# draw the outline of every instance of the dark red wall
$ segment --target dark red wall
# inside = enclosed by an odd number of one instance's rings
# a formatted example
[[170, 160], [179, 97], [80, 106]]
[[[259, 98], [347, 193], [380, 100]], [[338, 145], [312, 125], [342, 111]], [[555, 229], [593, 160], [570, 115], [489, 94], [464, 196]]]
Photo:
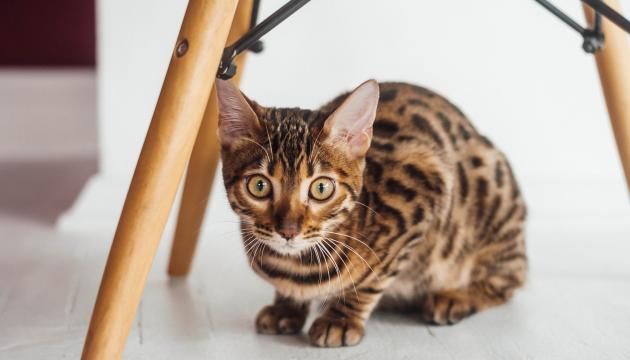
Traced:
[[0, 66], [95, 66], [95, 9], [94, 0], [0, 0]]

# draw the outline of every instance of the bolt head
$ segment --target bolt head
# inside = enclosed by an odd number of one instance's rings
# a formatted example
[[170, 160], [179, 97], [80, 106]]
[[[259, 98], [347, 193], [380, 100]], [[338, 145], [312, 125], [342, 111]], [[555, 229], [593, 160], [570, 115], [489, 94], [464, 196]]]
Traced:
[[188, 41], [187, 39], [182, 39], [184, 40], [180, 41], [176, 48], [176, 53], [177, 57], [182, 57], [188, 50], [189, 46]]

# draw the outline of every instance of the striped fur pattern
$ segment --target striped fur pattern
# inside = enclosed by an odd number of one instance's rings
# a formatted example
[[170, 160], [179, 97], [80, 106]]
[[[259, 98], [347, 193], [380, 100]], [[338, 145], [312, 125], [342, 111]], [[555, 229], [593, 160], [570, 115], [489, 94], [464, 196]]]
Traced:
[[[506, 302], [525, 281], [527, 266], [524, 238], [525, 205], [512, 171], [504, 155], [485, 137], [479, 133], [461, 111], [446, 99], [427, 89], [403, 83], [379, 84], [380, 96], [371, 133], [371, 145], [364, 156], [353, 159], [329, 141], [325, 124], [335, 111], [349, 96], [345, 94], [317, 110], [267, 108], [247, 100], [256, 124], [249, 138], [222, 145], [223, 178], [231, 206], [240, 217], [244, 244], [249, 261], [255, 272], [276, 288], [275, 302], [261, 310], [255, 323], [260, 333], [291, 334], [302, 330], [312, 300], [323, 299], [325, 306], [308, 331], [312, 344], [324, 347], [355, 345], [363, 338], [366, 322], [376, 307], [418, 311], [429, 324], [453, 324], [478, 311]], [[321, 175], [334, 180], [335, 193], [330, 200], [321, 203], [308, 198], [308, 185]], [[262, 202], [248, 194], [246, 181], [255, 173], [269, 178], [272, 194]], [[295, 224], [296, 235], [289, 240], [277, 234], [287, 223]], [[231, 110], [224, 104], [221, 108], [223, 128]]]

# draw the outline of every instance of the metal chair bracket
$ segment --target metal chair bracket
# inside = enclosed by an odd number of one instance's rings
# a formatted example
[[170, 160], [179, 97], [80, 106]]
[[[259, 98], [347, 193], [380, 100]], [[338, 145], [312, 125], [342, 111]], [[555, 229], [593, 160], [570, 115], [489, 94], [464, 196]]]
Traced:
[[592, 28], [585, 28], [571, 18], [565, 13], [546, 0], [534, 0], [570, 27], [578, 32], [582, 36], [583, 40], [582, 47], [585, 52], [593, 54], [602, 49], [605, 41], [605, 35], [601, 29], [602, 15], [625, 31], [630, 34], [630, 21], [624, 17], [601, 0], [581, 0], [586, 4], [592, 8], [595, 12], [595, 16], [594, 23]]
[[224, 49], [217, 74], [218, 78], [226, 80], [231, 78], [237, 73], [237, 68], [234, 62], [234, 58], [244, 51], [249, 50], [255, 53], [260, 53], [263, 49], [263, 44], [260, 40], [264, 35], [281, 23], [303, 6], [311, 0], [291, 0], [260, 23], [256, 24], [260, 4], [260, 0], [254, 0], [252, 15], [250, 26], [250, 30], [235, 42]]

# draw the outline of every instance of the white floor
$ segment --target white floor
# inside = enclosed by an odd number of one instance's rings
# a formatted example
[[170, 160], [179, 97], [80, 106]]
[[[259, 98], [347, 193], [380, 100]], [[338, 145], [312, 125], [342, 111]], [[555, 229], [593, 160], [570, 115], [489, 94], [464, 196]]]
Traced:
[[[192, 273], [187, 280], [171, 281], [165, 273], [170, 234], [166, 234], [151, 273], [124, 355], [128, 359], [484, 359], [630, 359], [630, 207], [627, 194], [619, 178], [603, 183], [582, 179], [546, 179], [542, 181], [528, 181], [524, 191], [531, 210], [528, 244], [532, 275], [528, 284], [509, 305], [478, 314], [453, 327], [424, 326], [416, 317], [377, 313], [369, 323], [364, 341], [356, 347], [340, 349], [319, 349], [308, 346], [305, 336], [263, 336], [255, 334], [253, 322], [257, 310], [271, 300], [273, 290], [248, 269], [235, 225], [223, 204], [214, 201], [210, 207], [211, 219], [206, 224]], [[54, 219], [68, 206], [88, 176], [95, 171], [94, 133], [90, 123], [75, 124], [94, 110], [89, 105], [78, 113], [58, 113], [56, 132], [20, 133], [21, 140], [15, 140], [15, 122], [23, 118], [30, 124], [26, 129], [38, 129], [39, 114], [28, 112], [21, 114], [8, 110], [13, 101], [0, 102], [0, 164], [0, 359], [73, 359], [79, 357], [112, 235], [108, 232], [60, 233], [53, 228]], [[75, 130], [81, 132], [86, 142], [71, 145], [57, 140], [76, 135]], [[76, 80], [89, 88], [93, 75], [84, 75]], [[8, 82], [0, 81], [0, 94], [11, 95], [2, 89]], [[7, 114], [18, 114], [7, 122]], [[43, 145], [36, 140], [43, 137], [47, 139]], [[18, 78], [11, 86], [23, 84]]]
[[[167, 246], [165, 242], [156, 261], [127, 344], [125, 359], [255, 359], [350, 358], [514, 359], [629, 359], [630, 354], [630, 267], [627, 256], [630, 252], [629, 226], [608, 226], [604, 229], [595, 223], [570, 229], [543, 227], [531, 229], [529, 252], [532, 262], [531, 280], [509, 305], [481, 313], [455, 326], [437, 327], [422, 325], [417, 318], [391, 314], [378, 314], [369, 322], [366, 337], [358, 347], [340, 349], [317, 349], [309, 346], [304, 336], [261, 336], [254, 333], [253, 320], [257, 310], [271, 300], [272, 290], [248, 269], [235, 231], [228, 227], [217, 229], [204, 238], [191, 275], [187, 280], [171, 281], [165, 274]], [[0, 244], [0, 359], [47, 359], [78, 358], [82, 344], [106, 255], [110, 237], [104, 234], [60, 234], [48, 227], [30, 221], [6, 217], [0, 218], [3, 240]]]

